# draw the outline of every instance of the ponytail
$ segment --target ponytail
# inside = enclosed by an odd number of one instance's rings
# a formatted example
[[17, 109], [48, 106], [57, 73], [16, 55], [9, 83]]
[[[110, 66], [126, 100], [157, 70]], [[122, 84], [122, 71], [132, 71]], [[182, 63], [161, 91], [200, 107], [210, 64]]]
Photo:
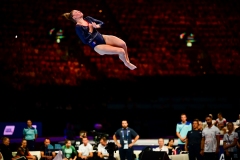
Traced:
[[70, 13], [65, 13], [61, 16], [63, 16], [68, 20], [70, 20]]
[[76, 23], [76, 22], [72, 17], [72, 11], [69, 13], [65, 13], [61, 15], [63, 16], [68, 20], [72, 21], [72, 22]]

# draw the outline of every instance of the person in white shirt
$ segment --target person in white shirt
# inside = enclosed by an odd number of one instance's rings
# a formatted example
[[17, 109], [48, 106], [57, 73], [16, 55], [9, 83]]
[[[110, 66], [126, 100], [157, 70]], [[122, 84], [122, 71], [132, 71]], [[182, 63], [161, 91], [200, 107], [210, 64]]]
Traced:
[[224, 128], [226, 126], [227, 122], [225, 118], [223, 118], [222, 113], [218, 113], [218, 118], [216, 120], [215, 124], [220, 130]]
[[239, 117], [236, 121], [236, 125], [237, 127], [236, 128], [240, 126], [240, 115], [239, 113]]
[[158, 141], [159, 147], [158, 147], [152, 150], [155, 151], [162, 151], [167, 153], [167, 155], [169, 151], [167, 146], [164, 145], [164, 139], [163, 138], [159, 138]]
[[211, 114], [208, 115], [212, 118], [212, 124], [215, 124], [216, 120], [213, 119], [213, 115]]
[[93, 146], [89, 143], [88, 142], [88, 138], [84, 136], [82, 139], [83, 144], [80, 145], [78, 150], [79, 156], [80, 159], [83, 160], [89, 160], [93, 158]]
[[100, 140], [100, 144], [98, 146], [98, 154], [97, 154], [99, 159], [108, 159], [109, 155], [108, 151], [104, 148], [107, 146], [107, 141], [106, 137], [102, 137]]
[[224, 154], [225, 160], [232, 160], [230, 159], [234, 160], [237, 159], [235, 160], [239, 159], [235, 157], [237, 154], [237, 149], [236, 147], [238, 139], [238, 135], [237, 133], [233, 131], [234, 127], [233, 123], [232, 122], [228, 122], [227, 126], [228, 132], [229, 133], [224, 134], [223, 140], [223, 144]]
[[[212, 119], [212, 123], [214, 126], [216, 122], [217, 121], [213, 119], [213, 115], [212, 114], [208, 114], [208, 117], [209, 115]], [[203, 123], [203, 129], [207, 127], [208, 126], [206, 121], [204, 122]]]
[[212, 119], [210, 115], [206, 116], [206, 121], [208, 126], [202, 131], [201, 151], [200, 153], [204, 156], [204, 160], [217, 160], [218, 158], [219, 149], [220, 143], [220, 131], [217, 127], [212, 124]]

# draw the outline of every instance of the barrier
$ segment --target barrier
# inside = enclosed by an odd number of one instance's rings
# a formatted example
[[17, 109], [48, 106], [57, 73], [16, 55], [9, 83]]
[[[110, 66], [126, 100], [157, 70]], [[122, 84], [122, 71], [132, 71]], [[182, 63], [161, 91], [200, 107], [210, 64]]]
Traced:
[[[33, 155], [37, 156], [39, 160], [40, 160], [41, 156], [41, 155], [40, 151], [30, 151], [30, 154]], [[15, 156], [16, 156], [17, 152], [12, 152], [12, 155]]]
[[[189, 154], [181, 154], [179, 155], [169, 155], [169, 158], [172, 160], [189, 160], [188, 155]], [[41, 157], [40, 151], [30, 151], [31, 156], [32, 155], [36, 155], [38, 158], [39, 160]], [[136, 156], [138, 160], [139, 157], [140, 152], [141, 154], [141, 150], [135, 150], [134, 153]], [[119, 153], [117, 150], [115, 154], [114, 152], [114, 158], [115, 156], [116, 160], [120, 160]], [[222, 153], [220, 153], [219, 158], [219, 160], [224, 160], [224, 154]], [[12, 152], [12, 155], [15, 156], [16, 156], [16, 153], [18, 152]], [[58, 151], [55, 152], [58, 153]]]
[[[169, 158], [172, 160], [189, 160], [188, 155], [189, 154], [181, 154], [179, 155], [169, 155]], [[139, 154], [143, 151], [139, 150], [135, 150], [134, 153], [136, 155], [136, 159], [140, 158], [139, 157]], [[116, 153], [114, 153], [114, 158], [115, 156], [116, 160], [120, 160], [119, 153], [119, 151], [116, 151]], [[58, 153], [58, 151], [55, 152]]]
[[[134, 149], [134, 153], [138, 159], [138, 157], [139, 153], [143, 150], [142, 149], [148, 146], [151, 146], [153, 148], [158, 147], [158, 140], [156, 139], [140, 139], [135, 143], [133, 147]], [[169, 157], [173, 160], [188, 160], [188, 155], [186, 154], [181, 154], [179, 155], [169, 155]], [[222, 145], [223, 145], [223, 141], [221, 139], [220, 143], [220, 147], [219, 160], [224, 160], [224, 151]], [[40, 151], [31, 151], [29, 152], [33, 155], [36, 155], [40, 160]], [[117, 150], [116, 153], [114, 153], [116, 159], [119, 160], [120, 160], [119, 156], [119, 152]], [[164, 139], [164, 143], [166, 144], [168, 143], [168, 139]], [[175, 139], [174, 144], [175, 145], [177, 145], [177, 139]], [[90, 140], [89, 142], [92, 144], [94, 144], [94, 142]], [[16, 152], [13, 152], [14, 157], [16, 154]], [[55, 152], [58, 153], [58, 151]]]

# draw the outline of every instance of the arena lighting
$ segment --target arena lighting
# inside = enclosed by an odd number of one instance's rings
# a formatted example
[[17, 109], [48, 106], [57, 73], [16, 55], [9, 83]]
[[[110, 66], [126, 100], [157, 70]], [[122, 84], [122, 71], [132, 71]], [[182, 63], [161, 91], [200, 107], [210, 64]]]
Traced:
[[194, 34], [192, 33], [191, 32], [188, 36], [185, 31], [184, 33], [180, 34], [179, 38], [180, 36], [180, 39], [185, 39], [186, 41], [186, 46], [188, 47], [192, 47], [192, 43], [195, 42], [196, 42], [194, 38]]
[[60, 43], [61, 42], [61, 38], [62, 40], [65, 36], [62, 34], [64, 33], [62, 29], [57, 30], [56, 28], [52, 28], [49, 32], [49, 35], [53, 37], [55, 37], [57, 43]]
[[192, 43], [191, 42], [187, 42], [187, 47], [192, 47]]

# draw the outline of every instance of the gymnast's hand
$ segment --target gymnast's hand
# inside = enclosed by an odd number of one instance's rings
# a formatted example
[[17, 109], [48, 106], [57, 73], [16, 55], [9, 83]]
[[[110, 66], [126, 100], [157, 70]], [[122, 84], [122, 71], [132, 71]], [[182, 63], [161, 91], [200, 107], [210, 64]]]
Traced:
[[94, 28], [99, 28], [99, 26], [94, 22], [92, 22], [93, 29]]
[[92, 33], [93, 31], [93, 26], [90, 22], [89, 24], [89, 32]]

